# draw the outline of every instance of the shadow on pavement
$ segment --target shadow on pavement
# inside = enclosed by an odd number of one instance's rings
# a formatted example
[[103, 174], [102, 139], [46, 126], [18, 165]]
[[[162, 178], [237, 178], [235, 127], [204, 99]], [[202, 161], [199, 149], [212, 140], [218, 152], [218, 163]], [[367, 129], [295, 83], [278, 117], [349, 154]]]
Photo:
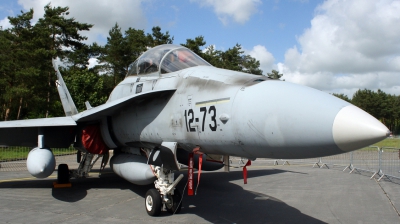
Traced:
[[[180, 214], [174, 214], [180, 218], [186, 214], [192, 214], [197, 216], [212, 223], [325, 223], [319, 220], [302, 213], [297, 209], [292, 207], [276, 198], [263, 194], [243, 189], [243, 175], [241, 171], [232, 171], [228, 173], [220, 172], [210, 172], [202, 174], [198, 190], [196, 196], [187, 196], [187, 191], [183, 192], [183, 206]], [[146, 191], [154, 186], [153, 185], [141, 186], [134, 185], [112, 173], [108, 168], [105, 172], [98, 177], [93, 177], [81, 179], [71, 179], [72, 187], [57, 189], [51, 187], [54, 180], [48, 179], [4, 182], [0, 183], [0, 188], [52, 188], [52, 196], [56, 199], [61, 201], [73, 203], [84, 199], [87, 195], [89, 189], [127, 189], [144, 198]], [[275, 169], [268, 170], [248, 170], [249, 185], [258, 183], [252, 183], [252, 178], [277, 174], [291, 171]], [[182, 192], [185, 186], [187, 179], [186, 171], [181, 171], [185, 176], [177, 187]], [[165, 218], [172, 215], [166, 212], [162, 212], [162, 216]], [[197, 174], [195, 174], [195, 184], [197, 184]], [[301, 175], [306, 175], [306, 173], [297, 173]], [[239, 183], [232, 183], [232, 181], [239, 181]]]
[[[208, 173], [201, 176], [200, 184], [196, 196], [188, 196], [184, 191], [183, 207], [180, 214], [194, 214], [212, 223], [325, 223], [319, 220], [302, 213], [298, 210], [277, 199], [267, 195], [243, 189], [243, 181], [239, 184], [230, 183], [231, 181], [240, 180], [243, 178], [241, 170], [228, 173]], [[272, 175], [290, 171], [276, 169], [272, 170], [248, 170], [248, 184], [258, 184], [250, 182], [252, 177]], [[182, 191], [184, 183], [178, 186]]]

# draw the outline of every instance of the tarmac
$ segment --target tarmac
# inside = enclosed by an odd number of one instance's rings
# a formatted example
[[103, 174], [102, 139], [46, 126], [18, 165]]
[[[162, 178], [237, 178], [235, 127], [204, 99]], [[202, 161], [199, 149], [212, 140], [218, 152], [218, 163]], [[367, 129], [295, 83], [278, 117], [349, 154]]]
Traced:
[[[147, 190], [153, 186], [136, 186], [117, 176], [108, 168], [100, 174], [95, 169], [86, 179], [71, 179], [72, 188], [53, 189], [53, 182], [57, 180], [55, 174], [45, 179], [35, 179], [26, 171], [12, 171], [0, 172], [0, 223], [164, 223], [359, 223], [400, 223], [400, 184], [383, 179], [379, 182], [367, 175], [344, 172], [340, 169], [313, 168], [309, 165], [267, 165], [261, 161], [256, 161], [248, 169], [248, 184], [243, 183], [242, 168], [231, 168], [231, 172], [218, 171], [202, 173], [196, 196], [188, 196], [185, 189], [181, 213], [172, 215], [163, 210], [160, 217], [151, 217], [147, 215], [144, 205], [144, 196]], [[187, 171], [181, 171], [186, 176], [177, 187], [183, 192], [187, 179]]]

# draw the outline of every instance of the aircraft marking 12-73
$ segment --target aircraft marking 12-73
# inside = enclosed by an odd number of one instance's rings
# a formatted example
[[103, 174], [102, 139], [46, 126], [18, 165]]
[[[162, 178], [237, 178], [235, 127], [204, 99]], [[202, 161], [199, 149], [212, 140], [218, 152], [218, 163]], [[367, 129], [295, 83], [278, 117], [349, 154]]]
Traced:
[[[272, 158], [281, 159], [310, 158], [344, 153], [370, 145], [387, 137], [390, 132], [382, 123], [367, 113], [349, 103], [323, 92], [307, 87], [256, 75], [221, 69], [212, 66], [185, 47], [170, 44], [155, 47], [147, 51], [131, 64], [126, 78], [115, 87], [106, 103], [93, 108], [87, 103], [87, 110], [79, 113], [76, 108], [56, 64], [57, 86], [66, 117], [11, 121], [0, 122], [0, 145], [36, 147], [30, 151], [27, 161], [27, 168], [32, 175], [39, 178], [45, 178], [55, 170], [55, 160], [51, 148], [69, 147], [72, 143], [81, 156], [79, 168], [71, 172], [65, 164], [61, 164], [58, 169], [58, 179], [60, 183], [67, 181], [72, 177], [83, 177], [87, 175], [97, 155], [104, 155], [103, 164], [108, 160], [108, 149], [114, 149], [114, 155], [110, 161], [110, 165], [115, 173], [134, 184], [145, 185], [154, 183], [155, 187], [146, 192], [145, 205], [147, 213], [154, 216], [159, 215], [164, 204], [168, 212], [175, 213], [181, 209], [181, 193], [174, 188], [182, 178], [182, 174], [175, 180], [173, 172], [180, 169], [180, 164], [193, 165], [193, 150], [195, 155], [194, 169], [198, 166], [196, 161], [205, 159], [207, 155], [227, 155], [243, 157], [253, 160], [257, 158]], [[203, 160], [201, 170], [217, 170], [225, 165], [219, 162]]]

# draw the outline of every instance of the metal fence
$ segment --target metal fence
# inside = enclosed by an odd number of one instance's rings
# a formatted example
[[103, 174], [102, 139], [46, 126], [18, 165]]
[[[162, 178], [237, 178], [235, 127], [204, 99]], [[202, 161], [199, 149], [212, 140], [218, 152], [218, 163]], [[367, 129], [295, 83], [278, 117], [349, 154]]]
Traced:
[[[26, 161], [29, 151], [33, 148], [27, 147], [0, 147], [0, 172], [5, 171], [20, 171], [27, 170], [26, 165]], [[76, 155], [77, 151], [72, 147], [68, 148], [56, 148], [52, 149], [54, 155], [56, 160], [56, 168], [60, 164], [64, 163], [69, 165], [68, 166], [74, 169], [78, 167]]]
[[[284, 166], [294, 164], [300, 164], [309, 165], [316, 168], [327, 168], [325, 169], [337, 168], [350, 173], [369, 173], [371, 179], [375, 178], [379, 181], [385, 177], [390, 180], [393, 178], [400, 180], [400, 148], [371, 146], [360, 150], [359, 150], [332, 156], [307, 159], [292, 159], [288, 160], [282, 159], [277, 160], [263, 159], [257, 160], [260, 162], [261, 160], [263, 164], [278, 165]], [[243, 158], [236, 157], [231, 159], [231, 163], [240, 165], [246, 163]]]
[[[277, 165], [281, 165], [300, 164], [309, 165], [313, 167], [330, 169], [333, 168], [339, 168], [344, 171], [352, 173], [356, 172], [370, 173], [371, 179], [375, 178], [379, 181], [385, 177], [389, 179], [394, 178], [400, 180], [400, 148], [371, 146], [357, 151], [337, 155], [318, 158], [304, 159], [279, 160], [261, 159], [256, 160], [264, 164]], [[15, 171], [26, 170], [26, 159], [30, 149], [26, 147], [0, 147], [0, 171]], [[76, 150], [72, 147], [64, 149], [52, 149], [56, 159], [56, 165], [64, 163], [68, 165], [71, 169], [76, 169], [78, 166], [76, 155]], [[231, 157], [230, 161], [232, 166], [244, 166], [248, 159], [237, 157]], [[97, 168], [97, 165], [93, 168]]]

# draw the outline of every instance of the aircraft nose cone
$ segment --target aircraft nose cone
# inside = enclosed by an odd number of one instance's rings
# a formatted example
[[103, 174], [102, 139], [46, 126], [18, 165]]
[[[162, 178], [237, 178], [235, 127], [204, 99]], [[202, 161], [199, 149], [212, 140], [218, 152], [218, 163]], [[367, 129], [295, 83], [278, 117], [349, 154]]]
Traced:
[[372, 116], [366, 112], [353, 105], [348, 105], [340, 110], [336, 116], [332, 128], [333, 138], [337, 146], [342, 150], [346, 152], [362, 148], [369, 145], [384, 139], [389, 136], [390, 132], [386, 126]]

